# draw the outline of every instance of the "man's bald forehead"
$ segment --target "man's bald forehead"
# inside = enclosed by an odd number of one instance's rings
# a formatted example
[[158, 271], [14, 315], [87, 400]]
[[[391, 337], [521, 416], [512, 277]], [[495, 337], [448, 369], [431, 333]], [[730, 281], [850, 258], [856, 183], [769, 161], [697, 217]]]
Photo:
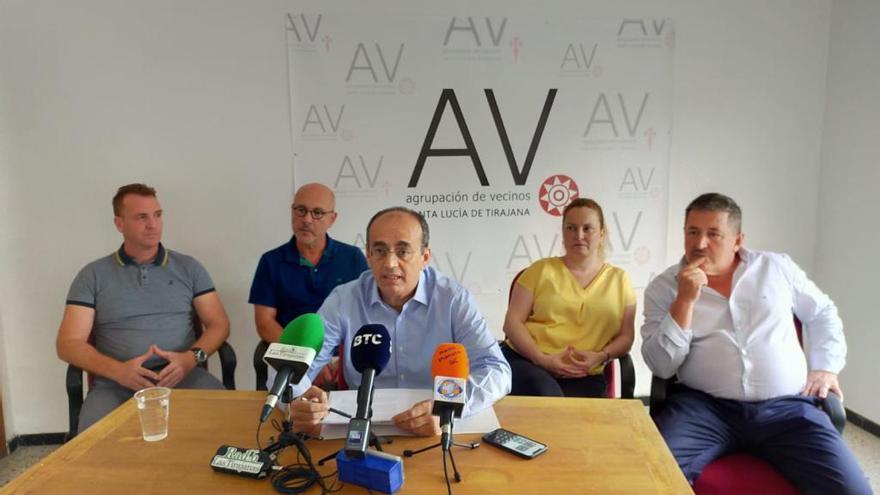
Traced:
[[327, 204], [331, 209], [335, 209], [335, 194], [330, 188], [325, 185], [318, 183], [309, 183], [300, 187], [296, 192], [294, 198], [294, 203], [298, 204], [307, 198], [311, 201], [317, 201]]

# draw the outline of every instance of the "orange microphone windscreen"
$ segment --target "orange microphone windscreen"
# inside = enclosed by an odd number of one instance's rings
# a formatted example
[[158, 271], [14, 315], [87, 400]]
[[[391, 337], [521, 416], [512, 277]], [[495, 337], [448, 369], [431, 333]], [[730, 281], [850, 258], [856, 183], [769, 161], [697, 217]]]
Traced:
[[463, 345], [456, 343], [443, 343], [438, 345], [433, 356], [432, 365], [432, 377], [443, 376], [466, 379], [469, 374], [469, 364], [466, 350]]

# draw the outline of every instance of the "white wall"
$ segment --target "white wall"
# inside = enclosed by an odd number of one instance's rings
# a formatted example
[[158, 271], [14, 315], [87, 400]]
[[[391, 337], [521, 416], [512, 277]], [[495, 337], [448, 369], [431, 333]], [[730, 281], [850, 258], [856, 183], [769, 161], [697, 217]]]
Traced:
[[880, 180], [880, 142], [877, 136], [880, 111], [880, 58], [876, 55], [880, 42], [880, 3], [869, 0], [835, 1], [832, 12], [827, 96], [822, 159], [819, 211], [817, 221], [816, 282], [836, 300], [844, 321], [849, 349], [847, 367], [841, 377], [847, 407], [875, 422], [880, 422], [880, 399], [877, 382], [880, 371], [876, 350], [880, 347], [877, 310], [877, 282], [880, 278], [880, 263], [877, 252], [880, 241], [877, 219], [880, 203], [878, 188]]
[[[431, 2], [311, 3], [212, 1], [207, 0], [136, 2], [85, 0], [77, 2], [5, 2], [0, 22], [0, 139], [0, 193], [0, 273], [0, 328], [5, 329], [5, 405], [14, 419], [7, 424], [13, 434], [62, 431], [67, 427], [62, 363], [54, 355], [54, 341], [68, 285], [80, 266], [116, 248], [120, 240], [111, 223], [110, 198], [118, 185], [138, 180], [157, 186], [166, 214], [166, 245], [198, 257], [211, 273], [232, 320], [232, 343], [239, 355], [238, 388], [252, 388], [251, 352], [256, 341], [247, 294], [258, 255], [289, 237], [287, 210], [291, 184], [284, 12], [348, 10], [356, 7], [438, 12], [528, 12], [538, 18], [546, 6], [535, 2], [498, 11], [487, 4]], [[565, 0], [560, 6], [601, 16], [671, 17], [676, 26], [674, 133], [671, 153], [669, 263], [681, 254], [681, 214], [687, 202], [700, 192], [719, 189], [742, 202], [749, 245], [788, 252], [809, 271], [812, 267], [830, 12], [829, 1], [688, 1], [611, 3]], [[649, 377], [641, 372], [637, 392], [647, 394]]]
[[[11, 197], [12, 183], [6, 158], [8, 154], [9, 145], [7, 141], [8, 129], [7, 121], [3, 117], [6, 113], [4, 109], [4, 101], [2, 87], [2, 69], [0, 69], [0, 257], [12, 252], [5, 247], [12, 245], [11, 235], [12, 217]], [[0, 304], [0, 396], [3, 402], [3, 416], [5, 434], [7, 438], [0, 438], [0, 443], [14, 437], [13, 418], [10, 402], [10, 388], [9, 369], [6, 348], [6, 333], [4, 329], [4, 305]], [[0, 269], [0, 295], [2, 297], [4, 288], [8, 283], [5, 269]]]

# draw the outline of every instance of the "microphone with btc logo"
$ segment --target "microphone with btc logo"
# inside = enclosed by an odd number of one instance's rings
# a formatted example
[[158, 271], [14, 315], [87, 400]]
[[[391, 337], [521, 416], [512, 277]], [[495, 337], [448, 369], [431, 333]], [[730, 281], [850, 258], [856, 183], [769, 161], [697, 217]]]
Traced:
[[361, 327], [355, 335], [352, 343], [350, 352], [352, 365], [361, 375], [361, 381], [357, 396], [357, 410], [355, 416], [350, 420], [346, 437], [345, 450], [346, 454], [355, 458], [363, 458], [370, 441], [370, 430], [372, 414], [372, 404], [375, 378], [379, 375], [388, 363], [391, 353], [391, 339], [387, 330], [382, 324], [368, 324]]

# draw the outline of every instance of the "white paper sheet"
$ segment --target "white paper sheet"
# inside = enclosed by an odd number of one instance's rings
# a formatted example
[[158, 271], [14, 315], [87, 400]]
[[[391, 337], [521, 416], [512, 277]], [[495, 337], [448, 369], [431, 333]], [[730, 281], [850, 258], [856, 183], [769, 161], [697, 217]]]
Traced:
[[[375, 389], [372, 406], [373, 410], [372, 425], [373, 432], [380, 436], [391, 436], [412, 435], [396, 427], [391, 420], [393, 416], [409, 408], [417, 402], [431, 399], [431, 391], [424, 389]], [[493, 408], [490, 407], [472, 416], [456, 419], [454, 426], [454, 433], [485, 433], [501, 427]], [[330, 394], [330, 407], [353, 415], [357, 408], [357, 390], [348, 390], [344, 391], [335, 391]], [[323, 421], [322, 436], [327, 439], [345, 438], [349, 419], [332, 413]]]

